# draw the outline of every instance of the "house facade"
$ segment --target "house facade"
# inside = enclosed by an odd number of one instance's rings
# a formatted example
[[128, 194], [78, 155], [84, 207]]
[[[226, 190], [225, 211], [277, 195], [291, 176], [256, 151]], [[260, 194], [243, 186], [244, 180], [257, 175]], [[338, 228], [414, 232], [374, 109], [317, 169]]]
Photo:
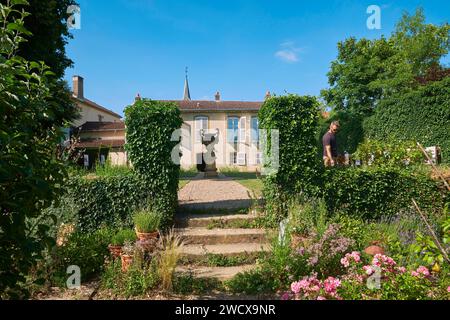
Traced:
[[[233, 167], [243, 171], [255, 171], [260, 167], [261, 159], [259, 132], [258, 112], [263, 102], [223, 101], [217, 91], [214, 101], [191, 100], [188, 80], [186, 76], [184, 91], [184, 96], [182, 100], [164, 100], [177, 104], [181, 112], [183, 123], [181, 130], [181, 149], [182, 155], [180, 162], [181, 167], [186, 169], [195, 167], [201, 168], [203, 161], [203, 156], [207, 151], [201, 140], [201, 132], [218, 134], [214, 147], [216, 165], [219, 169], [225, 167]], [[130, 164], [124, 148], [126, 141], [126, 129], [124, 123], [119, 115], [85, 98], [83, 90], [84, 85], [83, 78], [76, 75], [73, 79], [73, 98], [80, 109], [81, 118], [75, 122], [72, 132], [80, 139], [76, 146], [84, 151], [83, 158], [80, 164], [88, 167], [107, 161], [114, 165], [126, 165]], [[140, 99], [139, 95], [136, 99]]]

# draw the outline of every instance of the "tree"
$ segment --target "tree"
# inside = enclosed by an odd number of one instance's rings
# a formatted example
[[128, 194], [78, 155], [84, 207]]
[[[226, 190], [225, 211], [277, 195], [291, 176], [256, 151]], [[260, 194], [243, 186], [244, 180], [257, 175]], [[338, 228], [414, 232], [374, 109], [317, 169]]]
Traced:
[[418, 9], [413, 17], [405, 13], [390, 38], [384, 38], [372, 40], [350, 38], [338, 44], [338, 58], [332, 62], [328, 77], [330, 88], [322, 91], [322, 95], [329, 105], [338, 110], [347, 110], [365, 116], [370, 116], [380, 100], [390, 96], [409, 92], [419, 85], [418, 78], [424, 76], [434, 66], [438, 65], [440, 59], [450, 50], [449, 35], [450, 28], [447, 23], [440, 26], [425, 23], [425, 18], [422, 10]]
[[4, 4], [0, 3], [0, 172], [0, 298], [18, 298], [28, 294], [25, 285], [29, 271], [41, 257], [43, 250], [54, 244], [54, 239], [48, 235], [49, 226], [43, 223], [43, 209], [49, 206], [56, 197], [66, 174], [64, 164], [55, 157], [56, 147], [63, 137], [62, 128], [73, 119], [73, 113], [58, 102], [59, 93], [54, 93], [55, 76], [43, 62], [31, 62], [18, 55], [19, 46], [26, 41], [25, 36], [32, 36], [24, 27], [24, 19], [30, 15], [15, 4], [25, 5], [26, 1], [12, 0]]

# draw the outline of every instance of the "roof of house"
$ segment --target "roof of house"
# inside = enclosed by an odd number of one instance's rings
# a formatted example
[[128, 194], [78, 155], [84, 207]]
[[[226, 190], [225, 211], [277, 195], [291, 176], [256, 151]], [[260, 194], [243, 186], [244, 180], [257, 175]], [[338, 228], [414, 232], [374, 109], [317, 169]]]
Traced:
[[177, 104], [182, 112], [207, 112], [240, 111], [259, 111], [263, 103], [264, 102], [256, 102], [234, 101], [204, 101], [196, 100], [198, 101], [186, 100], [162, 100], [168, 102], [173, 102]]
[[83, 132], [106, 131], [110, 131], [125, 130], [125, 123], [122, 121], [119, 121], [115, 122], [86, 122], [78, 128]]
[[75, 101], [83, 103], [89, 105], [89, 106], [101, 111], [102, 111], [120, 119], [123, 117], [120, 115], [106, 108], [101, 106], [94, 102], [88, 99], [84, 98], [82, 99], [75, 96], [72, 96], [72, 97]]
[[75, 147], [84, 149], [91, 148], [101, 148], [99, 147], [106, 148], [119, 148], [124, 146], [125, 144], [125, 140], [123, 139], [107, 140], [96, 140], [92, 139], [94, 140], [87, 140], [76, 143]]

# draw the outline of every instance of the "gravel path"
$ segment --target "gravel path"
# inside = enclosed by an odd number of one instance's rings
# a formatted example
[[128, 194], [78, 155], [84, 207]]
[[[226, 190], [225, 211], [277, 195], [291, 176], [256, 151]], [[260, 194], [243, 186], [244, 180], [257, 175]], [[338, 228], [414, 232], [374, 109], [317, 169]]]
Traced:
[[249, 194], [249, 190], [244, 187], [240, 184], [227, 177], [220, 174], [218, 178], [210, 179], [204, 179], [199, 175], [179, 191], [179, 204], [182, 209], [191, 210], [218, 209], [235, 209], [246, 208], [251, 205], [251, 198]]

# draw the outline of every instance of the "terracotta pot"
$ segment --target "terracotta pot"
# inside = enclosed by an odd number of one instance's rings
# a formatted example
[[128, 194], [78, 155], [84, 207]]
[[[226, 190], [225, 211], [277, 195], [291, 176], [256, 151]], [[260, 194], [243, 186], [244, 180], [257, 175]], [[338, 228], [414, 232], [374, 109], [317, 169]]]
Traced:
[[129, 255], [121, 255], [122, 269], [123, 272], [127, 272], [133, 261], [133, 257]]
[[157, 239], [159, 238], [159, 231], [154, 232], [150, 233], [144, 233], [138, 232], [136, 229], [136, 234], [138, 239], [141, 241], [145, 241]]
[[117, 258], [121, 256], [122, 250], [122, 246], [114, 245], [109, 245], [108, 247], [111, 254], [114, 258]]
[[382, 254], [383, 256], [385, 252], [384, 249], [382, 247], [375, 245], [374, 245], [367, 247], [364, 251], [365, 253], [369, 255], [374, 256], [377, 254]]

